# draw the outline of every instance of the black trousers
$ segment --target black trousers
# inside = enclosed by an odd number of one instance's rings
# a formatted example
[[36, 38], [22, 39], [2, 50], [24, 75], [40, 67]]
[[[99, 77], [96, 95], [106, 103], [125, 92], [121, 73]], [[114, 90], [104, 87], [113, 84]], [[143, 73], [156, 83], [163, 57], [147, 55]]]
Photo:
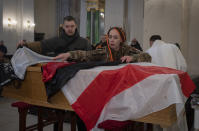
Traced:
[[86, 127], [84, 123], [78, 115], [77, 116], [77, 125], [78, 131], [87, 131]]

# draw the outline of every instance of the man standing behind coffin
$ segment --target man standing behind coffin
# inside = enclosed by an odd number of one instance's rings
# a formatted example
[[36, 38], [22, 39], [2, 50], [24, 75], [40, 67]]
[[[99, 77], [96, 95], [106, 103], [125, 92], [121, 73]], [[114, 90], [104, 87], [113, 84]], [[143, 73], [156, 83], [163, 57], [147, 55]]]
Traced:
[[187, 66], [186, 61], [178, 47], [176, 45], [169, 43], [167, 43], [161, 40], [161, 36], [157, 35], [152, 35], [150, 38], [150, 43], [149, 43], [151, 47], [146, 51], [146, 52], [150, 54], [152, 58], [152, 63], [159, 65], [163, 67], [167, 67], [172, 68], [179, 70], [185, 71], [186, 73], [187, 69]]
[[68, 17], [64, 17], [63, 24], [63, 26], [60, 32], [60, 34], [59, 36], [48, 39], [41, 41], [32, 42], [28, 43], [23, 41], [20, 41], [17, 45], [17, 47], [24, 46], [25, 46], [38, 53], [49, 56], [55, 56], [61, 53], [69, 51], [78, 50], [91, 50], [91, 46], [88, 41], [84, 38], [80, 37], [78, 32], [77, 30], [77, 26], [75, 18], [71, 16], [66, 16]]

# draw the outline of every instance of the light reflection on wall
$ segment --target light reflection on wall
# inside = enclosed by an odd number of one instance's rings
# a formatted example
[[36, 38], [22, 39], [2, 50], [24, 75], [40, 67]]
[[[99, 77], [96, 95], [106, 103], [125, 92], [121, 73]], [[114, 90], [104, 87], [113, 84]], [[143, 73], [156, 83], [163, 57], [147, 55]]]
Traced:
[[28, 30], [33, 29], [35, 27], [35, 23], [30, 21], [31, 20], [26, 20], [25, 22], [24, 20], [23, 29]]
[[9, 17], [3, 20], [3, 27], [7, 29], [16, 29], [17, 21], [14, 19], [10, 17]]

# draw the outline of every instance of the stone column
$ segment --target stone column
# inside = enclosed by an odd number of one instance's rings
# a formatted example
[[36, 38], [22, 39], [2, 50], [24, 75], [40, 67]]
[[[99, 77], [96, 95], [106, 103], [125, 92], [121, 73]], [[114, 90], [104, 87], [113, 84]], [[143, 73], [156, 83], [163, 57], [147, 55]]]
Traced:
[[105, 32], [106, 34], [110, 27], [116, 26], [123, 27], [125, 26], [123, 26], [124, 22], [124, 14], [125, 8], [124, 10], [125, 2], [124, 0], [106, 0], [105, 3]]

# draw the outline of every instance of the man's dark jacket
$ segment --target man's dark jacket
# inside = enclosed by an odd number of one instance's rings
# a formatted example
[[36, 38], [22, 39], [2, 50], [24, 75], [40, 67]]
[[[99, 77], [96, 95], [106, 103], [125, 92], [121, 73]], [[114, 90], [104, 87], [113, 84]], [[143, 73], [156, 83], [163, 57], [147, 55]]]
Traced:
[[80, 37], [78, 31], [76, 30], [75, 34], [72, 36], [68, 36], [63, 30], [60, 34], [60, 36], [59, 36], [44, 40], [40, 42], [34, 42], [28, 43], [24, 46], [26, 46], [32, 50], [38, 53], [49, 56], [55, 56], [61, 53], [64, 53], [69, 51], [80, 50], [90, 50], [92, 49], [90, 43], [84, 38]]

